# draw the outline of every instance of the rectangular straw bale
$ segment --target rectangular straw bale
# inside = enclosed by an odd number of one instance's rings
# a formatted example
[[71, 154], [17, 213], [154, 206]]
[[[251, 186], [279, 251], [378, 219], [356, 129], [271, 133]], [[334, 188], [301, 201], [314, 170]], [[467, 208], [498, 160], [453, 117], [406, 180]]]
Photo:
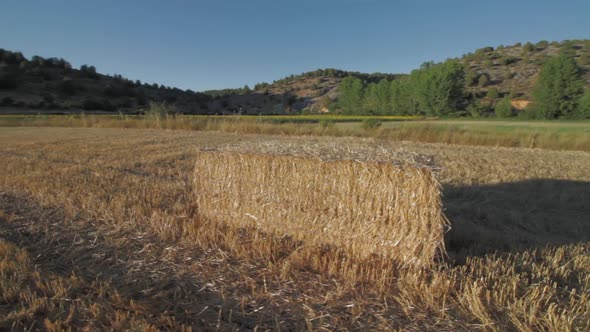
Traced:
[[290, 236], [309, 245], [332, 245], [346, 248], [352, 257], [367, 258], [374, 254], [381, 255], [401, 263], [421, 266], [431, 264], [437, 252], [444, 250], [443, 236], [446, 220], [442, 214], [440, 186], [429, 167], [414, 165], [398, 165], [388, 162], [349, 160], [322, 160], [316, 157], [220, 151], [199, 151], [197, 155], [194, 184], [199, 214], [203, 217], [216, 220], [239, 227], [254, 227], [275, 236]]

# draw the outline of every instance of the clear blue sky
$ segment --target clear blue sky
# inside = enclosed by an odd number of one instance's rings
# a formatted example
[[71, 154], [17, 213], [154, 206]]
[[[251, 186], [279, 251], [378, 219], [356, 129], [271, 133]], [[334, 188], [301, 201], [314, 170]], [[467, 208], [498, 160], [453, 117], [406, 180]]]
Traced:
[[450, 57], [456, 57], [484, 46], [510, 45], [517, 42], [590, 38], [590, 0], [562, 1], [503, 1], [455, 1], [301, 0], [285, 1], [279, 0], [145, 1], [54, 1], [2, 0], [0, 14], [0, 48], [21, 51], [27, 56], [63, 57], [77, 67], [83, 64], [95, 65], [100, 73], [117, 73], [129, 78], [187, 89], [200, 90], [251, 85], [264, 81], [270, 82], [287, 75], [327, 67], [366, 72], [408, 72], [429, 60], [440, 61]]

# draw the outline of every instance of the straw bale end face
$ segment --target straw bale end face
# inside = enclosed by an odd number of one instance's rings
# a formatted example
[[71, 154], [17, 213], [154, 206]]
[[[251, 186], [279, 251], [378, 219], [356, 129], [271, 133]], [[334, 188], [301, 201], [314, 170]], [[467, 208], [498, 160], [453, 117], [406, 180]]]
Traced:
[[366, 260], [376, 255], [403, 265], [423, 266], [432, 264], [436, 255], [444, 252], [443, 234], [446, 224], [441, 205], [441, 188], [429, 167], [419, 165], [397, 164], [392, 162], [330, 158], [324, 161], [318, 156], [301, 156], [266, 153], [248, 153], [229, 151], [198, 151], [195, 169], [194, 188], [200, 216], [222, 222], [230, 226], [254, 228], [273, 236], [289, 236], [310, 246], [330, 245], [340, 248], [352, 259]]

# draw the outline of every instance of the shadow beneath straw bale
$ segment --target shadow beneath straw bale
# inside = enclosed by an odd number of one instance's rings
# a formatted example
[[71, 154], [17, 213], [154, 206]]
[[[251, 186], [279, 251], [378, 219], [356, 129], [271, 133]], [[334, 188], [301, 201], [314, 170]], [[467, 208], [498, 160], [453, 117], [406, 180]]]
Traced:
[[445, 242], [449, 257], [459, 263], [463, 262], [467, 256], [480, 256], [495, 252], [511, 252], [551, 245], [558, 245], [590, 241], [590, 182], [544, 179], [537, 179], [520, 182], [473, 186], [444, 186], [443, 206], [452, 228], [445, 236]]

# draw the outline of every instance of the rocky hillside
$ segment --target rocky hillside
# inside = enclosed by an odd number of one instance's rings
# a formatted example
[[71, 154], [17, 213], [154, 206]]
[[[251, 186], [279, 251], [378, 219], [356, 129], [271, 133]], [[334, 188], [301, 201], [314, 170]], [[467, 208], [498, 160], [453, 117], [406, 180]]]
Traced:
[[[0, 113], [46, 112], [63, 113], [86, 111], [91, 112], [115, 112], [132, 113], [141, 112], [149, 102], [164, 102], [174, 105], [179, 112], [194, 114], [277, 114], [301, 112], [328, 112], [330, 104], [338, 98], [338, 85], [344, 77], [355, 76], [368, 83], [377, 82], [383, 79], [392, 80], [400, 76], [393, 74], [368, 74], [331, 69], [323, 69], [283, 78], [270, 83], [260, 83], [253, 87], [198, 92], [133, 81], [117, 75], [110, 76], [98, 73], [94, 67], [85, 65], [75, 70], [68, 62], [60, 58], [45, 58], [37, 56], [27, 59], [20, 53], [0, 49]], [[526, 43], [509, 46], [485, 47], [458, 58], [465, 65], [466, 77], [466, 91], [473, 98], [494, 98], [510, 94], [515, 108], [524, 108], [527, 104], [543, 61], [548, 57], [564, 52], [571, 54], [583, 70], [583, 75], [586, 85], [590, 87], [590, 40], [574, 40], [576, 41]]]
[[94, 67], [85, 65], [75, 70], [66, 60], [59, 58], [44, 58], [37, 55], [28, 60], [20, 53], [0, 49], [0, 113], [73, 113], [77, 112], [110, 113], [114, 112], [133, 113], [141, 112], [151, 102], [165, 102], [174, 106], [178, 112], [193, 114], [275, 114], [299, 112], [305, 109], [321, 112], [324, 106], [337, 98], [337, 86], [342, 78], [348, 76], [356, 76], [368, 81], [376, 81], [384, 78], [395, 79], [396, 75], [384, 74], [367, 74], [330, 69], [318, 70], [298, 75], [292, 75], [274, 82], [257, 84], [254, 88], [231, 89], [196, 92], [130, 80], [119, 75], [105, 75], [98, 73]]
[[215, 113], [226, 112], [237, 112], [246, 114], [294, 113], [302, 111], [320, 113], [329, 111], [328, 105], [338, 98], [338, 86], [343, 78], [349, 76], [355, 76], [367, 82], [377, 82], [383, 79], [393, 80], [401, 75], [377, 73], [369, 74], [357, 72], [351, 72], [328, 68], [308, 72], [297, 75], [292, 75], [275, 81], [271, 83], [260, 83], [251, 88], [247, 86], [241, 89], [230, 89], [205, 91], [206, 94], [213, 96], [214, 101], [209, 104], [210, 111]]
[[536, 80], [542, 65], [546, 58], [563, 53], [567, 53], [575, 57], [577, 63], [583, 69], [582, 73], [586, 86], [590, 86], [590, 40], [575, 40], [573, 41], [553, 42], [541, 41], [535, 44], [529, 43], [523, 44], [519, 43], [511, 46], [485, 47], [463, 56], [460, 60], [465, 64], [466, 74], [466, 91], [481, 97], [488, 95], [495, 95], [496, 91], [500, 95], [510, 95], [517, 101], [513, 102], [517, 108], [525, 106], [530, 98]]
[[46, 58], [35, 56], [30, 59], [25, 58], [20, 52], [13, 52], [0, 49], [0, 112], [23, 112], [32, 110], [42, 112], [78, 112], [82, 111], [99, 112], [116, 112], [133, 113], [146, 106], [150, 101], [174, 104], [184, 112], [197, 113], [205, 111], [208, 103], [211, 99], [209, 95], [167, 87], [155, 84], [149, 84], [130, 80], [117, 75], [110, 76], [97, 73], [93, 66], [82, 65], [79, 69], [74, 69], [66, 60], [59, 58]]

